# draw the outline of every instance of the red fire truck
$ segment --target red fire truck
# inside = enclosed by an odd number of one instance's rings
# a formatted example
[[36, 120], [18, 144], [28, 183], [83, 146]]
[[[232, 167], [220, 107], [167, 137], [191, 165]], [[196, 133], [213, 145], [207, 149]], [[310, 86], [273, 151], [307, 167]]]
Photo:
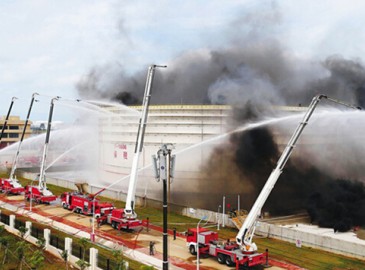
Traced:
[[102, 216], [97, 220], [99, 225], [105, 224], [109, 224], [115, 229], [119, 230], [124, 229], [124, 230], [135, 229], [141, 226], [142, 226], [142, 221], [134, 218], [127, 218], [124, 209], [113, 209], [109, 214]]
[[197, 255], [197, 247], [196, 243], [199, 243], [199, 254], [207, 254], [211, 256], [216, 257], [219, 263], [229, 265], [227, 266], [242, 265], [250, 267], [252, 266], [264, 264], [267, 258], [268, 254], [267, 252], [263, 253], [252, 252], [242, 252], [239, 245], [235, 242], [227, 241], [228, 242], [219, 241], [217, 232], [211, 231], [205, 228], [197, 228], [192, 228], [188, 229], [187, 236], [186, 240], [187, 240], [189, 250], [192, 255]]
[[50, 192], [46, 186], [43, 190], [40, 190], [38, 186], [34, 186], [28, 185], [25, 188], [25, 198], [28, 202], [31, 199], [37, 203], [43, 203], [48, 204], [57, 199], [57, 197], [58, 196], [54, 195], [51, 191]]
[[102, 202], [94, 196], [89, 194], [84, 194], [77, 191], [71, 192], [64, 192], [61, 196], [61, 201], [63, 208], [82, 214], [87, 215], [92, 215], [95, 211], [95, 218], [99, 218], [110, 213], [114, 208], [113, 204], [108, 202]]
[[1, 192], [8, 194], [17, 195], [18, 195], [24, 192], [26, 190], [21, 185], [16, 179], [9, 179], [1, 178], [0, 181], [0, 186]]

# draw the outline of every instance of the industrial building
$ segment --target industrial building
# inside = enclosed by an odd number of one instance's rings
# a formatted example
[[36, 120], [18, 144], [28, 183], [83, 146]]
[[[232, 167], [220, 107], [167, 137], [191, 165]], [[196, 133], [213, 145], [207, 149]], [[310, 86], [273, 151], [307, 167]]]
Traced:
[[[172, 153], [177, 155], [174, 184], [170, 186], [172, 191], [182, 185], [189, 185], [197, 179], [199, 174], [199, 168], [210, 153], [210, 147], [201, 146], [190, 149], [185, 155], [184, 150], [226, 132], [227, 128], [227, 120], [231, 109], [227, 106], [217, 106], [172, 105], [168, 106], [150, 106], [149, 117], [145, 135], [143, 152], [140, 161], [139, 168], [146, 168], [140, 171], [136, 194], [142, 197], [146, 196], [151, 199], [159, 200], [159, 193], [160, 187], [153, 177], [151, 167], [151, 156], [156, 154], [162, 144], [171, 143], [175, 146]], [[102, 175], [101, 179], [107, 179], [112, 182], [124, 176], [129, 175], [133, 158], [138, 126], [138, 114], [134, 113], [142, 108], [133, 106], [127, 109], [122, 107], [109, 107], [108, 109], [114, 115], [107, 115], [100, 122], [99, 138], [100, 156], [99, 154]], [[125, 180], [122, 184], [121, 190], [126, 190], [129, 182]], [[174, 201], [179, 204], [185, 204], [186, 202]], [[187, 155], [191, 157], [186, 159]]]
[[[19, 116], [10, 116], [9, 118], [1, 140], [0, 149], [1, 149], [11, 144], [19, 141], [25, 124], [25, 120], [21, 120]], [[32, 122], [28, 122], [24, 137], [24, 139], [25, 139], [31, 136], [32, 132], [30, 127]], [[2, 130], [3, 126], [7, 117], [3, 116], [0, 119], [0, 129]]]

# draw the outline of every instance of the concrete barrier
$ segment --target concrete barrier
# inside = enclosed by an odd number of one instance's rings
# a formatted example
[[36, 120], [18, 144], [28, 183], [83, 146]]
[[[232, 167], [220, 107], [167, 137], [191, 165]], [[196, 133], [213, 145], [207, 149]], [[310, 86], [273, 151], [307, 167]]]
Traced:
[[316, 226], [301, 224], [296, 224], [288, 226], [283, 226], [260, 222], [260, 225], [256, 229], [256, 233], [265, 236], [289, 242], [296, 244], [299, 243], [304, 246], [316, 248], [338, 254], [354, 257], [361, 259], [365, 259], [365, 241], [357, 238], [355, 234], [351, 232], [341, 233], [334, 233], [332, 229], [319, 228]]
[[[50, 242], [51, 230], [47, 229], [44, 229], [44, 234], [43, 236], [45, 240], [45, 244], [44, 249], [48, 252], [57, 257], [62, 259], [61, 255], [63, 251], [51, 245]], [[81, 259], [71, 254], [72, 245], [72, 239], [65, 237], [65, 249], [68, 254], [68, 262], [77, 268], [76, 262]], [[90, 266], [87, 270], [103, 270], [97, 267], [97, 258], [98, 250], [94, 248], [90, 248], [89, 251], [90, 256], [89, 262]], [[32, 223], [27, 220], [26, 225], [27, 231], [24, 236], [24, 240], [34, 245], [37, 245], [38, 239], [34, 237], [30, 234], [31, 230]], [[10, 225], [7, 225], [0, 222], [0, 225], [3, 225], [6, 230], [11, 233], [20, 236], [20, 232], [14, 227], [15, 221], [15, 215], [10, 215]]]

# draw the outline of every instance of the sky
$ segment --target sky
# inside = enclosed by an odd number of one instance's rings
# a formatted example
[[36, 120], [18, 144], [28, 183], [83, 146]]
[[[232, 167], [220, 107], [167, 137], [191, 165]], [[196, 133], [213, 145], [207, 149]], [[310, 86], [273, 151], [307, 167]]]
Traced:
[[[31, 114], [31, 121], [47, 120], [51, 97], [62, 96], [61, 100], [56, 102], [53, 119], [72, 122], [77, 118], [78, 106], [76, 102], [74, 106], [64, 105], [80, 98], [76, 84], [95, 67], [104, 67], [110, 65], [120, 65], [128, 75], [142, 70], [146, 72], [150, 64], [168, 64], [186, 52], [207, 49], [224, 48], [243, 31], [252, 31], [244, 28], [247, 21], [240, 20], [244, 15], [251, 20], [250, 25], [263, 32], [280, 40], [289, 52], [300, 58], [322, 61], [330, 55], [340, 55], [349, 59], [363, 60], [365, 39], [363, 28], [365, 24], [365, 1], [357, 0], [341, 1], [337, 0], [309, 1], [258, 1], [252, 0], [230, 1], [213, 0], [181, 1], [112, 0], [98, 1], [66, 0], [60, 1], [38, 0], [1, 0], [0, 5], [0, 14], [1, 18], [0, 31], [1, 46], [0, 55], [0, 115], [6, 115], [13, 95], [18, 98], [14, 104], [12, 114], [25, 118], [33, 92], [40, 94]], [[261, 13], [260, 18], [251, 14]]]

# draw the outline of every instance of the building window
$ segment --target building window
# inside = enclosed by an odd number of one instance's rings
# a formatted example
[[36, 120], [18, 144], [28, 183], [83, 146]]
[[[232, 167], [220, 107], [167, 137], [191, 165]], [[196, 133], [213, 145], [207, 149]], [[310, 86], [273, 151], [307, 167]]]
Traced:
[[9, 129], [12, 130], [18, 130], [19, 128], [19, 126], [9, 126]]
[[14, 133], [9, 133], [9, 138], [18, 138], [19, 136], [18, 135], [20, 134]]

